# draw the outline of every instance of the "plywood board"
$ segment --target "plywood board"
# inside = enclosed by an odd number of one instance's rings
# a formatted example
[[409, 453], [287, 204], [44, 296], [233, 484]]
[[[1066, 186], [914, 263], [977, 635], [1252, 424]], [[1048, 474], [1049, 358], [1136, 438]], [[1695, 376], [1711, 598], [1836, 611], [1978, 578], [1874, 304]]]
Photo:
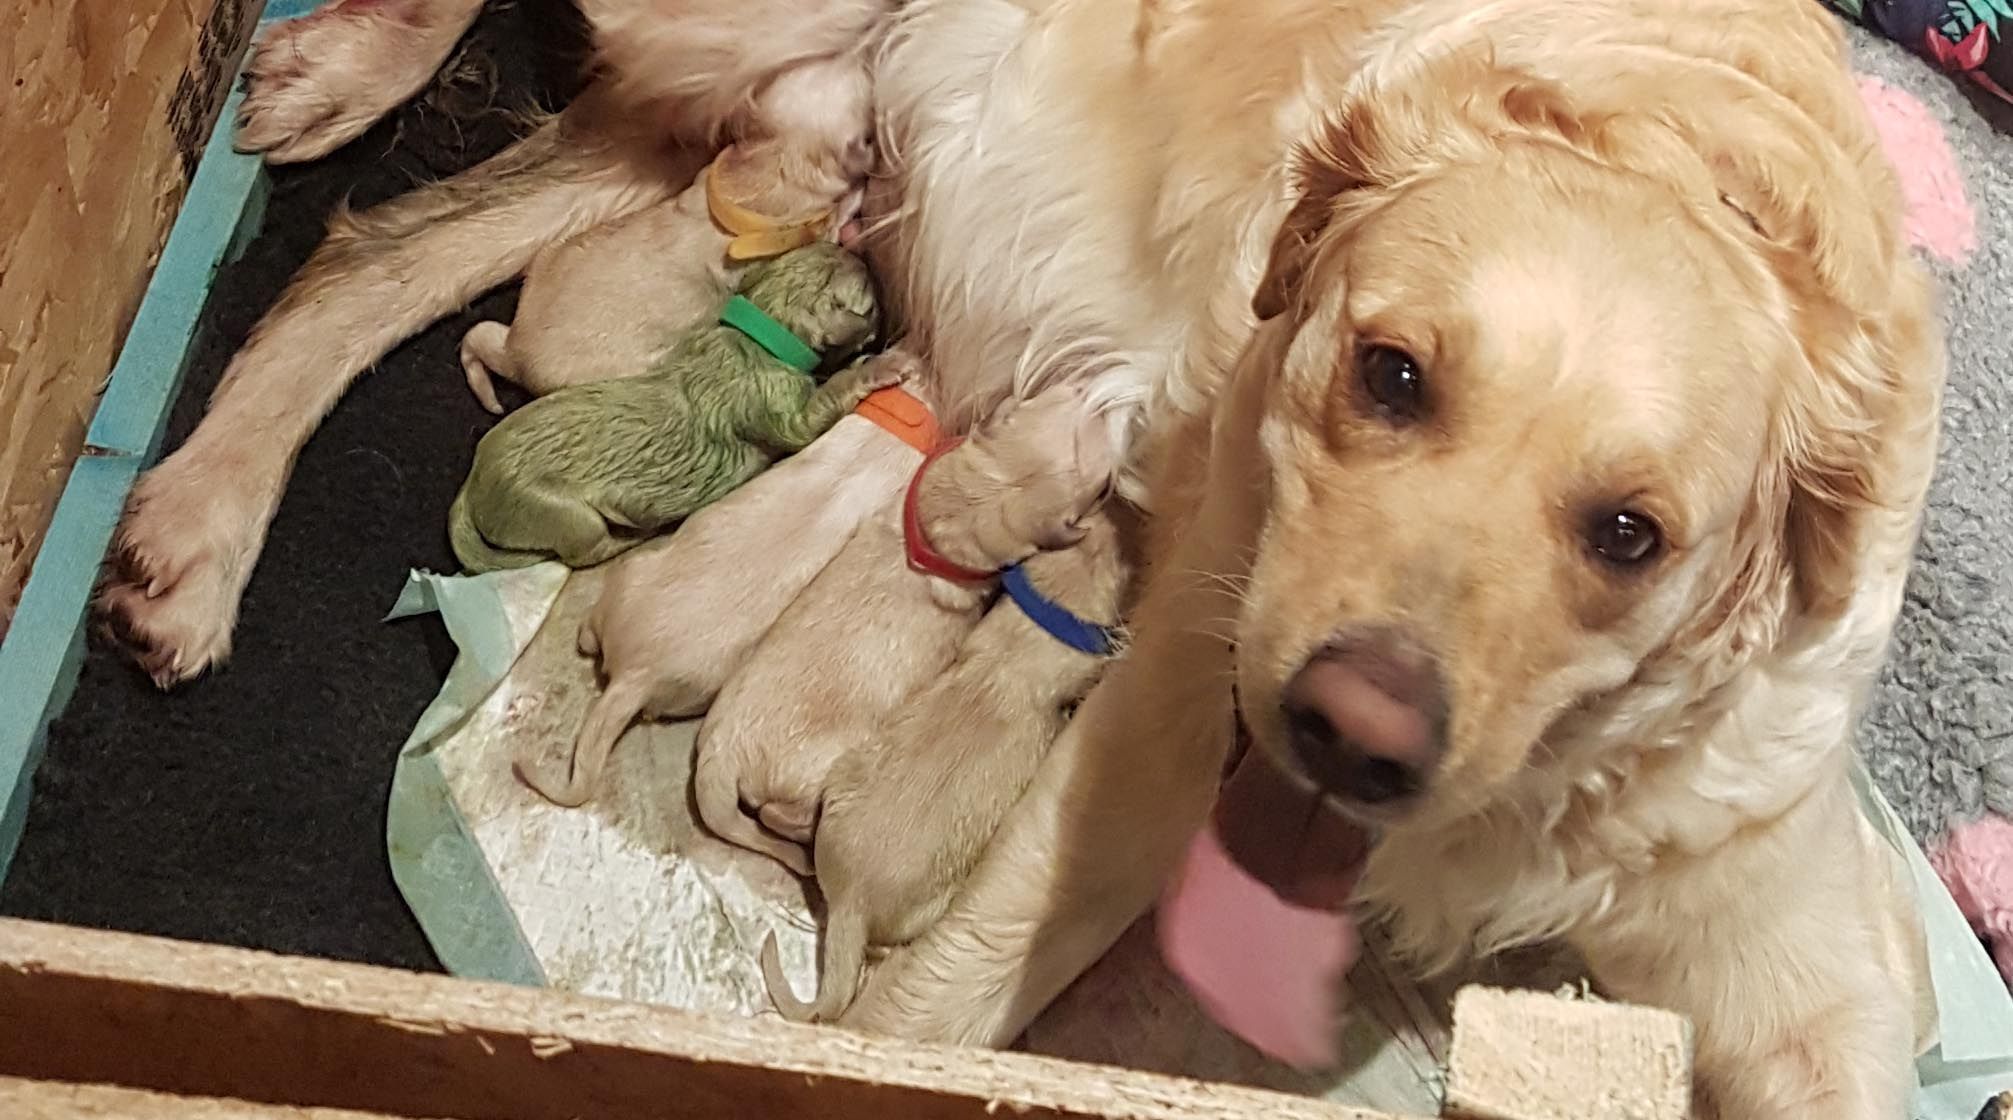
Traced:
[[36, 1081], [0, 1076], [0, 1114], [12, 1120], [221, 1120], [389, 1120], [384, 1114], [266, 1104], [209, 1097], [185, 1097], [112, 1086]]
[[821, 1120], [976, 1120], [997, 1114], [1090, 1120], [1390, 1120], [1371, 1113], [1265, 1092], [1015, 1054], [912, 1045], [821, 1028], [695, 1014], [554, 992], [35, 923], [0, 920], [0, 1076], [421, 1117], [515, 1120], [719, 1120], [816, 1116]]
[[139, 5], [112, 0], [15, 0], [0, 6], [0, 152], [6, 153], [9, 190], [0, 193], [0, 633], [4, 633], [71, 464], [76, 459], [98, 394], [138, 305], [260, 7], [260, 0], [167, 0]]

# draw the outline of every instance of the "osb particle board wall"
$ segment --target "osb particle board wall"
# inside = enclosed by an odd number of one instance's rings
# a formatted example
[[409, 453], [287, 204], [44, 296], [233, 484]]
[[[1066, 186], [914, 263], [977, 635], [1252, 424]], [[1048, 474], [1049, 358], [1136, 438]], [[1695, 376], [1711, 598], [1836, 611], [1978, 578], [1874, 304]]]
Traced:
[[0, 0], [0, 281], [0, 633], [4, 633], [98, 398], [188, 185], [262, 0]]

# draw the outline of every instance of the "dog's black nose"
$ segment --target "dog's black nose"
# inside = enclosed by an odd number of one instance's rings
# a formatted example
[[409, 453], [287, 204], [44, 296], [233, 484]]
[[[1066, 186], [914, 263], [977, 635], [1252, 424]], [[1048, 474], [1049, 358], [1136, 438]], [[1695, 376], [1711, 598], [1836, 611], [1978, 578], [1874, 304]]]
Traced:
[[1421, 794], [1444, 753], [1445, 696], [1436, 661], [1398, 632], [1380, 629], [1346, 634], [1310, 658], [1286, 685], [1283, 702], [1291, 750], [1308, 776], [1335, 798], [1368, 806], [1397, 806]]

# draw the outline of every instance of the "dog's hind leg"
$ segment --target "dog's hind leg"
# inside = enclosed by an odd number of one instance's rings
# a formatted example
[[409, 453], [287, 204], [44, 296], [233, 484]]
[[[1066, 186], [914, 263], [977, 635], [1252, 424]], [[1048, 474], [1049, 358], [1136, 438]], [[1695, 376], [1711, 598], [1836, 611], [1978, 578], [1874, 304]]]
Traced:
[[802, 847], [769, 834], [742, 810], [737, 777], [716, 752], [708, 751], [702, 728], [693, 781], [693, 794], [701, 823], [717, 837], [738, 847], [774, 858], [800, 877], [811, 876], [811, 863]]
[[360, 214], [337, 216], [330, 234], [228, 366], [203, 420], [182, 446], [138, 482], [115, 541], [112, 565], [98, 604], [111, 630], [163, 688], [188, 679], [226, 658], [238, 605], [298, 452], [353, 379], [398, 343], [479, 294], [518, 275], [545, 244], [665, 198], [691, 181], [706, 153], [645, 151], [584, 130], [571, 110], [478, 167]]
[[236, 147], [243, 152], [263, 152], [269, 163], [289, 163], [318, 159], [348, 142], [427, 85], [482, 10], [484, 0], [339, 0], [302, 17], [275, 24], [260, 37], [246, 71], [246, 95], [239, 115]]

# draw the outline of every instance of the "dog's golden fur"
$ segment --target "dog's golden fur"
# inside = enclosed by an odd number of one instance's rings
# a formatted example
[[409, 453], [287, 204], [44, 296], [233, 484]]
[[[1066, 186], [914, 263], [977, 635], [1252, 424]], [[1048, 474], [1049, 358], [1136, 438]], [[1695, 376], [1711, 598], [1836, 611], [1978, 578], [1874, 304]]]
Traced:
[[[1029, 179], [1061, 162], [1094, 188], [1075, 199], [990, 198], [965, 221], [1011, 227], [1021, 205], [1078, 231], [1079, 284], [1126, 293], [1131, 305], [1074, 333], [1111, 337], [1190, 324], [1147, 383], [1144, 461], [1156, 540], [1132, 653], [1095, 691], [947, 920], [880, 971], [848, 1021], [932, 1037], [1003, 1042], [1142, 910], [1209, 801], [1227, 737], [1232, 672], [1261, 750], [1279, 751], [1283, 678], [1333, 632], [1356, 622], [1400, 623], [1434, 644], [1449, 679], [1448, 761], [1421, 807], [1385, 824], [1361, 890], [1423, 967], [1534, 938], [1565, 937], [1616, 994], [1686, 1011], [1698, 1025], [1703, 1111], [1730, 1117], [1893, 1117], [1904, 1107], [1908, 1061], [1924, 1038], [1920, 937], [1894, 859], [1861, 819], [1846, 777], [1853, 725], [1895, 617], [1934, 451], [1943, 358], [1924, 279], [1899, 236], [1897, 194], [1843, 65], [1841, 37], [1816, 6], [1746, 0], [1550, 0], [1128, 4], [911, 6], [900, 17], [878, 90], [925, 212], [945, 179], [1001, 173], [992, 162], [957, 170], [934, 155], [1008, 146]], [[988, 313], [1052, 322], [1083, 309], [974, 298], [932, 216], [902, 215], [891, 256], [923, 299], [934, 340], [986, 338]], [[1030, 119], [1010, 126], [904, 100], [924, 48], [949, 41], [1030, 93]], [[1420, 355], [1435, 409], [1430, 424], [1401, 430], [1366, 409], [1351, 354], [1363, 343], [1404, 345]], [[1637, 503], [1664, 524], [1669, 551], [1645, 571], [1610, 573], [1589, 556], [1579, 528], [1604, 503]], [[1211, 409], [1244, 338], [1251, 415], [1215, 417]]]

